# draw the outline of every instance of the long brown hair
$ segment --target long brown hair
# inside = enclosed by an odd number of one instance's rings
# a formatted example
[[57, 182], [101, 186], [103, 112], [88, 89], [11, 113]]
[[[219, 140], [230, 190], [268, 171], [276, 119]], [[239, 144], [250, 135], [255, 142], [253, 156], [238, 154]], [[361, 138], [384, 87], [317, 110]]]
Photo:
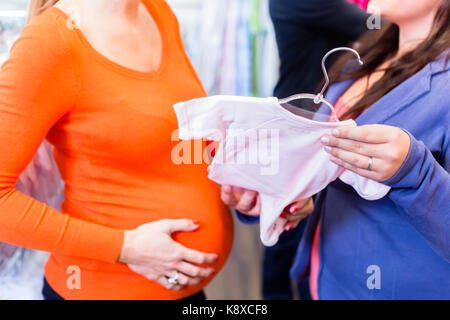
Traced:
[[[408, 52], [392, 63], [385, 70], [384, 76], [371, 87], [364, 95], [349, 111], [342, 115], [341, 120], [350, 116], [354, 118], [358, 117], [364, 110], [372, 105], [389, 92], [403, 82], [415, 74], [431, 62], [434, 61], [447, 51], [446, 62], [447, 64], [450, 52], [447, 52], [450, 45], [450, 23], [449, 19], [450, 5], [450, 0], [444, 0], [436, 14], [430, 35], [412, 51]], [[343, 55], [334, 65], [330, 70], [330, 84], [345, 80], [362, 78], [370, 75], [382, 64], [389, 59], [395, 56], [398, 50], [399, 34], [399, 27], [392, 23], [388, 23], [380, 30], [368, 32], [357, 41], [362, 45], [358, 50], [361, 54], [364, 65], [354, 70], [345, 70], [349, 60], [354, 59], [352, 53]]]
[[57, 0], [31, 0], [30, 3], [29, 8], [28, 21], [29, 21], [37, 15], [39, 14], [46, 9], [55, 4], [59, 1]]

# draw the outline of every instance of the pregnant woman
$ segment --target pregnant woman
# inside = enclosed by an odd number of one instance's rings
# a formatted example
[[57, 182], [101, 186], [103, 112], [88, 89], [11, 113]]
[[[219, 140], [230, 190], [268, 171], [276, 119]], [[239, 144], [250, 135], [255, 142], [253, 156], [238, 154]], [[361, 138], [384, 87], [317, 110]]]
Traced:
[[[203, 288], [224, 264], [232, 247], [233, 227], [229, 211], [221, 202], [218, 187], [207, 179], [205, 165], [176, 165], [171, 161], [172, 139], [178, 123], [172, 105], [178, 102], [204, 96], [205, 92], [187, 57], [180, 37], [176, 18], [163, 0], [76, 0], [56, 1], [32, 1], [31, 9], [42, 9], [22, 32], [0, 74], [0, 241], [51, 252], [45, 267], [44, 297], [50, 299], [204, 299]], [[15, 187], [18, 178], [45, 138], [54, 146], [54, 155], [65, 184], [65, 199], [60, 212], [18, 192]]]

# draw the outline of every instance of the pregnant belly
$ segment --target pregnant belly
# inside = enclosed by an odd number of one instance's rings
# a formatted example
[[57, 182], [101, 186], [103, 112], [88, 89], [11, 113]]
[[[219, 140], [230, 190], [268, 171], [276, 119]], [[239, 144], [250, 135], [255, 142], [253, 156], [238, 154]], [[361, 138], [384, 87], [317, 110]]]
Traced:
[[[118, 228], [128, 230], [133, 230], [141, 225], [166, 219], [174, 220], [181, 219], [190, 219], [198, 224], [199, 228], [191, 232], [186, 232], [182, 231], [173, 233], [172, 238], [176, 241], [185, 246], [192, 249], [204, 252], [217, 254], [221, 258], [226, 258], [232, 246], [234, 230], [234, 225], [230, 210], [216, 197], [206, 198], [198, 201], [173, 201], [170, 206], [166, 204], [158, 206], [158, 201], [154, 202], [145, 209], [120, 208], [120, 210], [113, 206], [107, 206], [97, 204], [95, 209], [91, 210], [84, 206], [75, 205], [72, 201], [65, 201], [63, 205], [63, 211], [68, 213], [73, 217], [114, 228]], [[117, 211], [121, 211], [122, 215], [113, 214], [113, 210]], [[122, 214], [127, 213], [125, 218]]]
[[[133, 199], [133, 204], [139, 203], [141, 208], [132, 208], [126, 204], [128, 200], [123, 199], [120, 206], [109, 204], [106, 198], [94, 205], [91, 201], [88, 206], [82, 205], [69, 195], [63, 206], [64, 211], [75, 217], [108, 226], [128, 230], [133, 229], [143, 224], [164, 219], [190, 219], [199, 223], [199, 228], [192, 232], [177, 232], [172, 235], [173, 239], [186, 247], [206, 253], [214, 253], [219, 256], [219, 260], [210, 266], [216, 269], [216, 275], [224, 265], [232, 249], [234, 230], [233, 220], [229, 209], [221, 203], [218, 193], [218, 187], [214, 184], [208, 184], [209, 189], [202, 188], [202, 194], [195, 192], [191, 189], [188, 197], [180, 198], [174, 197], [171, 202], [159, 198], [158, 194], [154, 195], [151, 199], [140, 202]], [[76, 297], [89, 299], [91, 294], [97, 295], [95, 298], [114, 299], [176, 299], [191, 295], [199, 291], [211, 281], [213, 276], [194, 287], [189, 287], [177, 292], [165, 289], [160, 285], [133, 272], [127, 265], [119, 263], [111, 264], [99, 261], [53, 253], [47, 264], [46, 275], [51, 285], [57, 288], [58, 292], [72, 298]], [[82, 271], [85, 290], [78, 292], [67, 291], [63, 284], [67, 276], [67, 268], [73, 265], [79, 266]], [[99, 292], [105, 293], [102, 297], [97, 296]], [[81, 296], [72, 296], [79, 293]], [[143, 205], [146, 209], [142, 210]]]
[[218, 255], [220, 260], [225, 260], [231, 250], [234, 229], [233, 228], [233, 221], [229, 209], [224, 209], [208, 216], [200, 215], [201, 216], [191, 215], [187, 218], [197, 222], [199, 224], [199, 228], [192, 232], [177, 232], [172, 235], [174, 240], [189, 248], [203, 252], [210, 253], [214, 253]]

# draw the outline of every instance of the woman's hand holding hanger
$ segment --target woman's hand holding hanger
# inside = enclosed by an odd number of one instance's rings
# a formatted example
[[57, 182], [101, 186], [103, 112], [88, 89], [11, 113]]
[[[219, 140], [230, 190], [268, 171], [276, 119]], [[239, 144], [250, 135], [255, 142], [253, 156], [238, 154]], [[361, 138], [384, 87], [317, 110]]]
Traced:
[[332, 135], [326, 135], [322, 137], [322, 142], [325, 146], [325, 149], [331, 156], [330, 160], [336, 164], [369, 179], [379, 182], [387, 181], [395, 175], [406, 159], [410, 148], [410, 139], [408, 134], [400, 128], [384, 125], [366, 125], [357, 127], [340, 127], [334, 130]]

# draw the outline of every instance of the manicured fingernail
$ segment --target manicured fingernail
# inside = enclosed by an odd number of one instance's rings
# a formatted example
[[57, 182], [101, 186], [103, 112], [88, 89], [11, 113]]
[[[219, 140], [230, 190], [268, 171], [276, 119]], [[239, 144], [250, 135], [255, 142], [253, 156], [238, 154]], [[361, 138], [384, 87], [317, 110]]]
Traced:
[[292, 227], [291, 226], [287, 226], [285, 229], [286, 231], [290, 231]]
[[324, 147], [324, 148], [326, 152], [330, 152], [331, 151], [331, 147], [327, 146]]
[[332, 133], [334, 136], [339, 136], [339, 132], [340, 134], [339, 130], [335, 129], [334, 130], [333, 128]]
[[287, 218], [287, 215], [284, 213], [283, 212], [280, 216], [280, 217], [285, 218]]
[[321, 138], [321, 142], [326, 145], [329, 144], [329, 140], [330, 141], [328, 137], [325, 136]]
[[291, 214], [295, 214], [299, 209], [300, 208], [295, 207], [291, 207], [290, 210]]

